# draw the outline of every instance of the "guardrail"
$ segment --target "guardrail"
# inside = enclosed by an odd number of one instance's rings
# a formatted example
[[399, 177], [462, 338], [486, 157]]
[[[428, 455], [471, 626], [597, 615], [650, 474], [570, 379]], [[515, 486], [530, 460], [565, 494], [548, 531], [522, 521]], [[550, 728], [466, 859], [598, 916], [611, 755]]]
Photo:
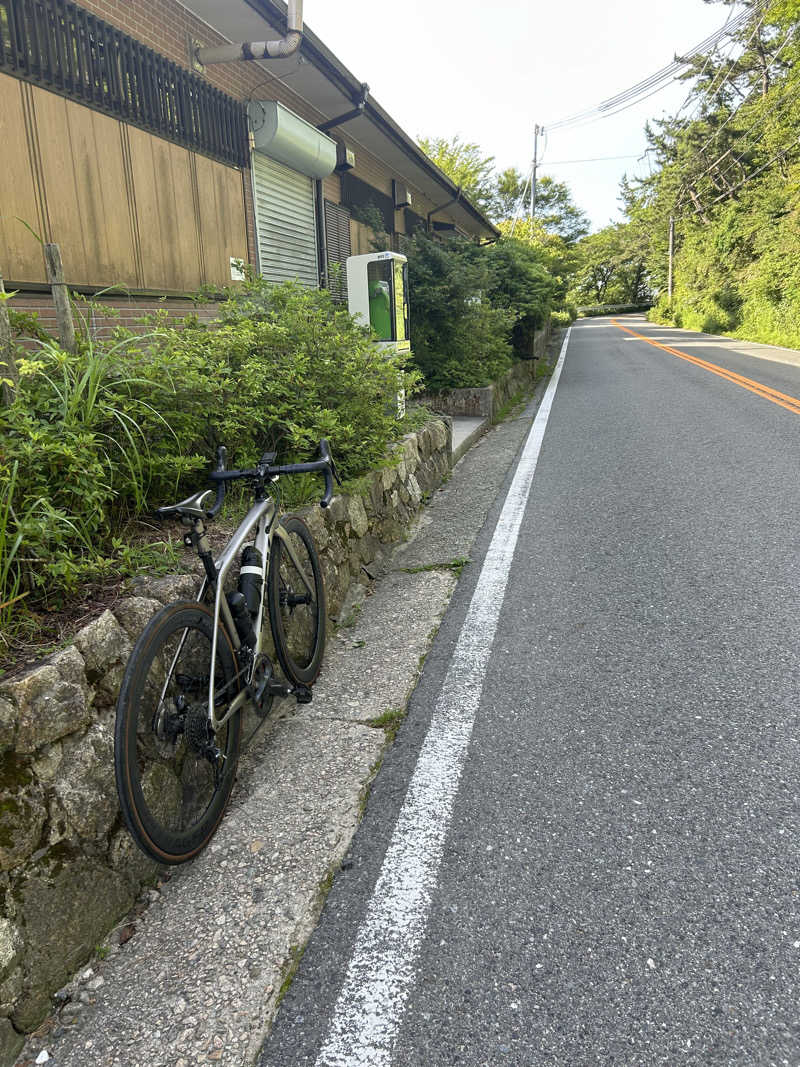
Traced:
[[576, 308], [579, 316], [590, 317], [619, 313], [647, 311], [653, 306], [652, 302], [641, 304], [619, 304], [615, 305], [607, 304], [593, 305]]

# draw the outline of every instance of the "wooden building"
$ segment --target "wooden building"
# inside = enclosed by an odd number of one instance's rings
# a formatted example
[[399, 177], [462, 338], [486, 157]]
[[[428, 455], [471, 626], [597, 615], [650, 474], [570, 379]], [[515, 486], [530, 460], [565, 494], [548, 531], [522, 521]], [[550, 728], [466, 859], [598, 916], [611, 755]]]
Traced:
[[0, 270], [8, 287], [20, 290], [15, 305], [46, 309], [46, 274], [40, 240], [60, 244], [67, 284], [88, 294], [119, 286], [111, 301], [138, 311], [164, 295], [182, 311], [187, 292], [229, 284], [242, 260], [274, 281], [297, 277], [306, 285], [343, 285], [343, 273], [330, 270], [352, 253], [368, 251], [377, 219], [392, 243], [418, 227], [453, 229], [476, 239], [493, 239], [497, 231], [376, 102], [368, 91], [306, 26], [300, 50], [288, 59], [197, 65], [196, 48], [230, 42], [270, 40], [285, 34], [286, 8], [272, 0], [99, 0], [0, 0], [0, 136], [4, 157], [0, 175]]

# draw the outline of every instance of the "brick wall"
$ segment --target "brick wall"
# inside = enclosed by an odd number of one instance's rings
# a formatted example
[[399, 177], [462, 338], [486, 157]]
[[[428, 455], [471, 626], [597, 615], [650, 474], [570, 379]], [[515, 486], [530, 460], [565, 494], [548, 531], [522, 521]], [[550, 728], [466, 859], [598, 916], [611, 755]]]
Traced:
[[[75, 316], [76, 329], [84, 324], [92, 337], [108, 336], [117, 326], [123, 326], [135, 332], [144, 332], [151, 327], [141, 322], [142, 318], [160, 311], [166, 311], [169, 321], [173, 323], [191, 314], [206, 322], [216, 317], [218, 310], [217, 303], [197, 304], [191, 300], [172, 298], [165, 299], [141, 297], [108, 296], [94, 299], [92, 308], [76, 305]], [[42, 328], [54, 336], [58, 336], [58, 325], [54, 306], [50, 293], [23, 293], [11, 299], [9, 306], [15, 311], [35, 313]]]

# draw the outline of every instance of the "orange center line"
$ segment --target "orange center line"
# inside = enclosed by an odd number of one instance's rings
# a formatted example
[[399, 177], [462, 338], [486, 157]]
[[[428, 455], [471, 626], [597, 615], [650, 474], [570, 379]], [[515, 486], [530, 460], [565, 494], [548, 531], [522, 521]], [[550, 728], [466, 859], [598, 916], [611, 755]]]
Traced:
[[750, 391], [759, 396], [795, 413], [800, 415], [800, 399], [783, 393], [764, 384], [738, 374], [734, 372], [681, 351], [675, 348], [661, 343], [620, 324], [617, 320], [611, 319], [612, 324], [627, 333], [675, 356], [702, 368]]

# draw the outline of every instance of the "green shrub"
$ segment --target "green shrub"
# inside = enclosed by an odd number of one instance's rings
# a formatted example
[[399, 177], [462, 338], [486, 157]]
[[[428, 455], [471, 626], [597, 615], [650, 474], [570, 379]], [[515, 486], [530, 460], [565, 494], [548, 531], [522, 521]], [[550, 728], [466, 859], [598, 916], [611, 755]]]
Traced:
[[513, 319], [511, 340], [515, 356], [521, 359], [533, 358], [535, 331], [542, 328], [547, 320], [556, 284], [555, 280], [542, 264], [540, 252], [530, 243], [510, 238], [506, 238], [486, 249], [490, 278], [488, 296], [494, 307], [505, 309]]
[[516, 317], [510, 310], [493, 308], [488, 297], [491, 281], [486, 249], [458, 237], [441, 242], [419, 232], [403, 242], [403, 252], [408, 256], [410, 299], [411, 333], [415, 363], [423, 375], [428, 389], [435, 392], [451, 388], [485, 386], [500, 376], [511, 364], [512, 349], [508, 339]]
[[560, 329], [569, 327], [574, 320], [570, 312], [566, 310], [554, 311], [550, 313], [550, 324], [552, 329]]
[[118, 535], [126, 520], [202, 485], [217, 443], [228, 445], [230, 466], [253, 466], [264, 451], [278, 451], [279, 462], [310, 457], [321, 435], [329, 437], [342, 475], [351, 479], [380, 464], [399, 429], [395, 415], [395, 396], [400, 383], [413, 393], [419, 376], [370, 341], [369, 333], [334, 304], [329, 293], [252, 279], [225, 302], [217, 325], [204, 325], [191, 316], [177, 328], [167, 327], [164, 316], [156, 316], [145, 336], [118, 329], [110, 341], [80, 340], [75, 353], [66, 353], [50, 338], [33, 353], [19, 358], [20, 382], [13, 404], [0, 410], [0, 479], [6, 488], [0, 500], [0, 625], [4, 603], [28, 593], [26, 604], [50, 604], [92, 578], [137, 567], [138, 557]]

